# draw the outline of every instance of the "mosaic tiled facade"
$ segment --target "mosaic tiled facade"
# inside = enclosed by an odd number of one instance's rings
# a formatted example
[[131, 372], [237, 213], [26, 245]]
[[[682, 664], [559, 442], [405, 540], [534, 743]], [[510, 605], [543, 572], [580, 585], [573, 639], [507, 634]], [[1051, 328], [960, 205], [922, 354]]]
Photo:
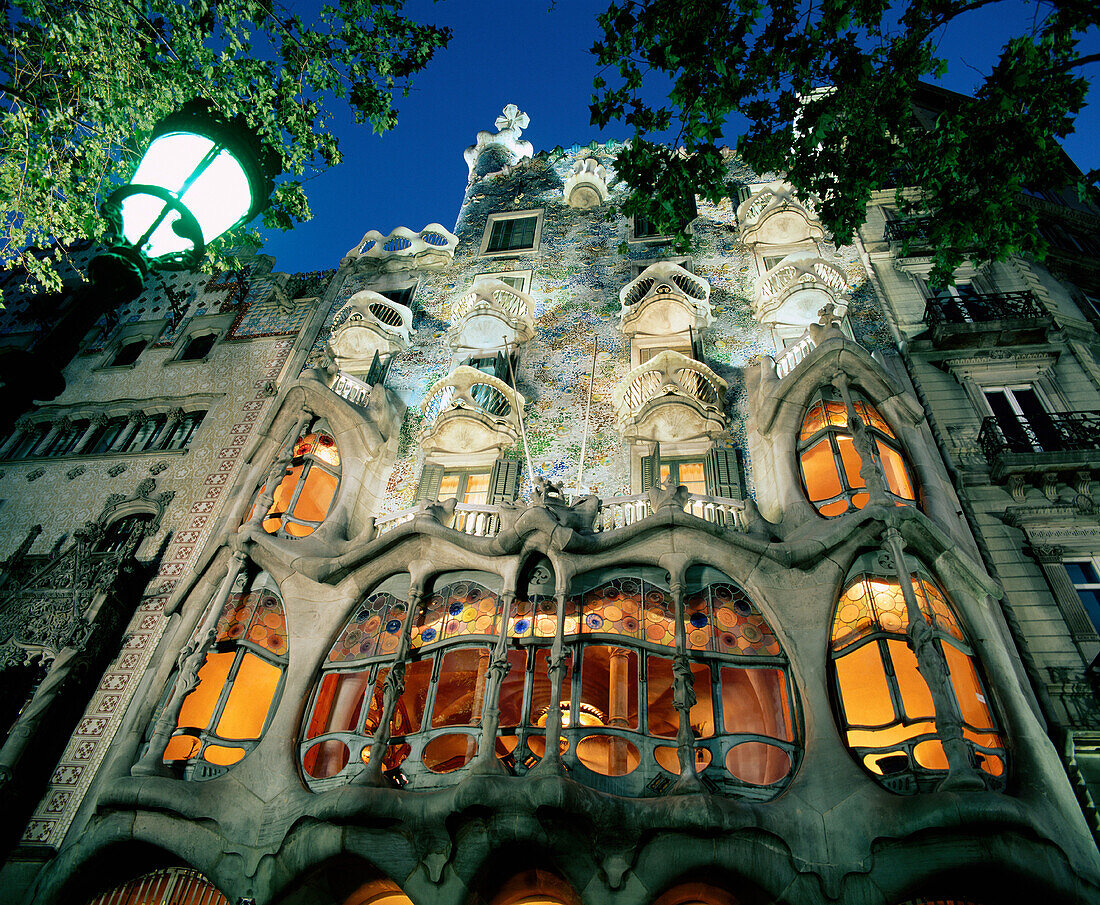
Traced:
[[[922, 263], [880, 239], [884, 195], [851, 245], [833, 243], [777, 174], [754, 174], [729, 155], [730, 202], [698, 205], [688, 251], [608, 209], [623, 193], [610, 144], [537, 151], [522, 137], [528, 118], [511, 104], [465, 154], [471, 178], [455, 225], [376, 232], [314, 274], [275, 275], [261, 256], [239, 273], [158, 277], [95, 334], [66, 372], [65, 394], [26, 417], [0, 450], [0, 556], [6, 557], [0, 625], [33, 625], [62, 593], [65, 560], [113, 564], [109, 579], [77, 582], [91, 623], [105, 598], [129, 620], [0, 875], [16, 901], [54, 903], [175, 886], [239, 903], [670, 904], [1008, 902], [1022, 893], [1055, 901], [1100, 901], [1100, 865], [1088, 779], [1088, 723], [1051, 704], [1060, 694], [1081, 704], [1088, 660], [1100, 643], [1087, 611], [1094, 517], [1089, 453], [1075, 449], [1036, 479], [1019, 459], [986, 460], [942, 368], [978, 403], [999, 389], [1019, 407], [1030, 399], [1005, 369], [1025, 367], [1049, 381], [1052, 339], [1014, 321], [967, 351], [980, 305], [974, 291], [944, 299], [922, 284]], [[1075, 406], [1097, 408], [1096, 333], [1083, 309], [1087, 279], [1017, 261], [973, 276], [986, 298], [1029, 289], [1072, 335], [1079, 367], [1059, 364]], [[44, 667], [16, 729], [81, 647], [73, 634], [34, 648], [31, 629], [0, 639], [0, 664]], [[1085, 531], [1063, 562], [1047, 551], [1040, 574], [993, 521], [1040, 540], [1048, 530]], [[961, 305], [967, 329], [924, 334], [923, 305]], [[32, 304], [16, 296], [0, 330], [18, 344], [33, 339]], [[238, 601], [262, 601], [268, 624], [229, 625]], [[126, 604], [124, 559], [155, 570]], [[0, 781], [20, 772], [18, 733], [0, 750]], [[1033, 456], [1051, 453], [1020, 421]], [[1049, 600], [1022, 584], [1045, 575]], [[983, 366], [1001, 383], [973, 381]]]

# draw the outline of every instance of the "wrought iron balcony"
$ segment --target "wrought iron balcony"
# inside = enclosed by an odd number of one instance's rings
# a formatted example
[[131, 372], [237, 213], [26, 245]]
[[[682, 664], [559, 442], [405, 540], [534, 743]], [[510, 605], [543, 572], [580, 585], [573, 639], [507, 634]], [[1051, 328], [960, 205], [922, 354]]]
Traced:
[[890, 244], [892, 251], [899, 252], [903, 246], [908, 246], [912, 254], [913, 250], [927, 248], [929, 240], [929, 230], [933, 221], [933, 217], [911, 217], [904, 219], [887, 221], [884, 233], [884, 241]]
[[1028, 342], [1043, 341], [1046, 329], [1053, 324], [1053, 319], [1032, 292], [1022, 291], [1004, 293], [945, 295], [928, 300], [923, 321], [931, 329], [933, 342], [940, 346], [949, 345], [956, 346], [978, 341], [984, 344], [1014, 345]]
[[1050, 413], [1031, 418], [1020, 415], [1010, 420], [991, 416], [984, 419], [978, 437], [978, 443], [992, 470], [991, 479], [998, 481], [1010, 475], [1036, 471], [1041, 472], [1064, 471], [1100, 467], [1100, 411]]

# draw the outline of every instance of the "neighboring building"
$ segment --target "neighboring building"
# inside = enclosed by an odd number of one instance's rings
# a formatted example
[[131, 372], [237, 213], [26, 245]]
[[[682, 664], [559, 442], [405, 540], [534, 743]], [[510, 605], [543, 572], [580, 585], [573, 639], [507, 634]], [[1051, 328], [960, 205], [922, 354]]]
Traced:
[[[1100, 645], [1092, 620], [1100, 579], [1086, 418], [1055, 413], [1099, 409], [1090, 256], [1078, 255], [1059, 276], [1024, 261], [991, 268], [951, 295], [921, 296], [922, 261], [883, 238], [883, 196], [855, 246], [836, 247], [805, 200], [728, 158], [741, 197], [718, 207], [700, 202], [688, 256], [643, 222], [605, 217], [617, 194], [611, 145], [538, 152], [521, 137], [528, 118], [512, 106], [466, 152], [470, 181], [456, 226], [368, 233], [333, 272], [304, 281], [259, 273], [177, 279], [187, 315], [166, 327], [163, 290], [153, 286], [69, 367], [65, 394], [28, 416], [0, 450], [3, 676], [11, 731], [0, 757], [11, 778], [0, 794], [45, 785], [0, 876], [13, 901], [124, 903], [616, 903], [628, 905], [1050, 901], [1100, 901], [1100, 858], [1087, 782], [1100, 735], [1087, 670]], [[1051, 227], [1095, 237], [1098, 212], [1049, 205]], [[59, 764], [32, 753], [69, 714]]]

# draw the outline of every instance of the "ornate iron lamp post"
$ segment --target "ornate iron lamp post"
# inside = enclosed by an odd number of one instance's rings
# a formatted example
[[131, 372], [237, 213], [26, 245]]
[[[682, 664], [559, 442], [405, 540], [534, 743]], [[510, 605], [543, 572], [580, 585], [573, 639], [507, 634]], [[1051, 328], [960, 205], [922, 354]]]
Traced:
[[230, 229], [253, 218], [267, 206], [273, 186], [272, 156], [240, 119], [229, 121], [204, 101], [190, 101], [155, 127], [150, 144], [130, 182], [114, 191], [102, 208], [109, 225], [108, 249], [89, 264], [90, 285], [73, 294], [60, 316], [31, 351], [12, 352], [0, 361], [0, 379], [5, 385], [0, 397], [0, 420], [9, 424], [36, 399], [52, 399], [65, 388], [61, 370], [72, 359], [85, 335], [102, 315], [139, 295], [149, 269], [191, 269], [200, 261], [207, 245]]

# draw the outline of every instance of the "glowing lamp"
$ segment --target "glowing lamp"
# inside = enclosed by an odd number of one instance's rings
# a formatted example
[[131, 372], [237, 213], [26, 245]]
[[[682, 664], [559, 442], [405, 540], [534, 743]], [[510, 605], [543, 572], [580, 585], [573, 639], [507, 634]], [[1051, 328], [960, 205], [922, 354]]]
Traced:
[[230, 121], [218, 114], [206, 101], [190, 101], [155, 127], [150, 144], [129, 183], [114, 192], [104, 208], [125, 247], [112, 249], [143, 269], [150, 266], [162, 269], [181, 269], [196, 266], [208, 244], [234, 227], [251, 219], [266, 206], [274, 183], [264, 150], [256, 136], [238, 119]]

